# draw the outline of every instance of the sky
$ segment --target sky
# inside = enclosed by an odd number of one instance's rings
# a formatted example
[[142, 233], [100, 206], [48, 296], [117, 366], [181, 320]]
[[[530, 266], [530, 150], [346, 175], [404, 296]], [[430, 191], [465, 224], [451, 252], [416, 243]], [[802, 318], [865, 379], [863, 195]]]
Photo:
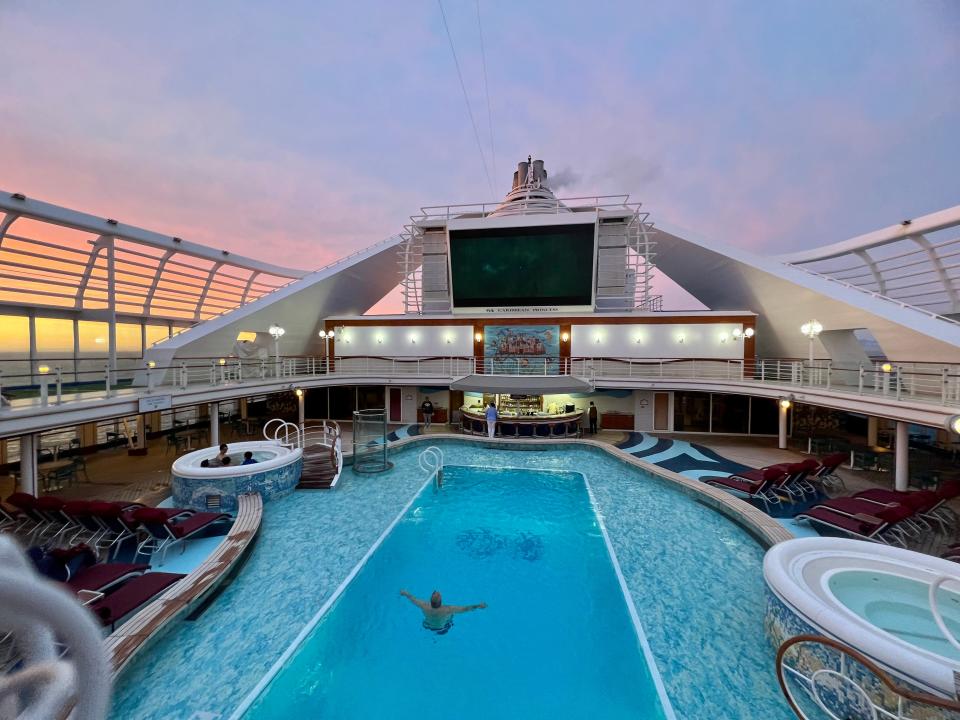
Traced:
[[830, 243], [960, 203], [960, 3], [954, 0], [578, 2], [443, 0], [445, 12], [482, 148], [480, 153], [437, 0], [319, 2], [315, 0], [253, 1], [0, 0], [0, 188], [282, 265], [313, 269], [396, 233], [422, 205], [499, 200], [507, 192], [515, 165], [529, 154], [544, 159], [558, 195], [629, 193], [660, 223], [693, 231], [698, 236], [772, 255]]

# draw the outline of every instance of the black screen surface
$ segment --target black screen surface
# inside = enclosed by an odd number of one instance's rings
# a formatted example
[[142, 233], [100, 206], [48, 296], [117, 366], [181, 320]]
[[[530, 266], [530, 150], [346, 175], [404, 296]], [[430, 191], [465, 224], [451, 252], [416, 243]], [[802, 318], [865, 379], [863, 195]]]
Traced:
[[450, 250], [453, 298], [455, 307], [476, 307], [592, 305], [592, 279], [594, 248], [594, 224], [588, 224], [450, 231]]

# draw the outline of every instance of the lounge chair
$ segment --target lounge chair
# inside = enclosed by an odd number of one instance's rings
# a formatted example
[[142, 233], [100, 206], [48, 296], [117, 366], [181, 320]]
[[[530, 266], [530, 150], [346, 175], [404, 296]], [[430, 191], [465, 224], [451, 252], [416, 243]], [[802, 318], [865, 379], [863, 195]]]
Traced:
[[846, 488], [844, 480], [836, 471], [847, 459], [847, 453], [839, 452], [841, 453], [834, 453], [823, 458], [819, 462], [819, 467], [808, 476], [808, 480], [816, 485], [818, 483], [826, 488], [834, 488], [838, 486]]
[[102, 598], [93, 602], [88, 605], [104, 626], [109, 625], [113, 631], [117, 622], [127, 615], [150, 601], [162, 592], [185, 576], [181, 574], [151, 572], [134, 577]]
[[18, 532], [22, 525], [29, 521], [21, 510], [11, 505], [0, 502], [0, 531], [10, 531], [14, 533]]
[[905, 534], [899, 524], [913, 515], [910, 508], [900, 505], [883, 506], [863, 500], [857, 501], [851, 498], [843, 498], [851, 502], [837, 503], [835, 499], [810, 508], [796, 516], [795, 520], [816, 523], [858, 538], [906, 547]]
[[788, 476], [783, 466], [772, 466], [758, 471], [751, 471], [751, 477], [757, 477], [756, 473], [760, 472], [758, 481], [745, 479], [742, 474], [732, 475], [728, 477], [706, 477], [701, 480], [710, 485], [745, 495], [751, 499], [761, 500], [768, 511], [770, 505], [780, 503], [780, 498], [773, 489]]
[[137, 554], [159, 554], [161, 566], [170, 546], [179, 543], [184, 543], [192, 537], [199, 534], [214, 524], [232, 519], [229, 514], [200, 512], [189, 515], [170, 518], [166, 509], [154, 508], [141, 508], [133, 511], [133, 519], [140, 523], [147, 535], [137, 546]]
[[150, 566], [146, 564], [116, 563], [96, 563], [96, 558], [91, 548], [83, 545], [67, 548], [47, 550], [37, 547], [30, 547], [27, 552], [40, 574], [50, 579], [64, 583], [75, 592], [104, 592], [115, 585], [150, 570]]
[[946, 505], [949, 501], [960, 495], [960, 481], [952, 480], [943, 483], [936, 491], [925, 490], [911, 491], [899, 491], [877, 488], [867, 490], [856, 493], [854, 497], [881, 502], [895, 502], [912, 508], [917, 516], [931, 522], [937, 523], [946, 535], [956, 530], [958, 522], [957, 514]]

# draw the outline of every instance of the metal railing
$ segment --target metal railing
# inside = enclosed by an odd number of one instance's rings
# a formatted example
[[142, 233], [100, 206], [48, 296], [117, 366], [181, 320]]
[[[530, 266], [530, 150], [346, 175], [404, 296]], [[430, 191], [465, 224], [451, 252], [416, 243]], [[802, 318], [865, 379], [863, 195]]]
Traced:
[[428, 474], [428, 480], [433, 479], [435, 489], [441, 489], [443, 480], [442, 476], [443, 470], [443, 453], [437, 446], [429, 446], [419, 454], [418, 461], [421, 470]]
[[[571, 375], [593, 384], [605, 381], [695, 381], [728, 383], [743, 386], [777, 386], [788, 392], [812, 390], [949, 406], [960, 406], [960, 366], [934, 363], [876, 363], [853, 366], [820, 360], [776, 359], [744, 360], [740, 359], [680, 358], [557, 357], [549, 356], [476, 358], [471, 356], [404, 357], [370, 356], [339, 356], [329, 359], [311, 356], [283, 356], [266, 359], [214, 358], [188, 358], [166, 367], [140, 367], [114, 371], [106, 364], [102, 370], [79, 372], [83, 384], [70, 388], [58, 367], [40, 377], [40, 384], [32, 386], [41, 406], [113, 396], [118, 393], [169, 394], [192, 389], [244, 386], [251, 388], [284, 384], [290, 389], [300, 382], [319, 377], [358, 378], [381, 378], [385, 380], [424, 379], [450, 381], [471, 375], [545, 376]], [[0, 393], [9, 385], [21, 388], [30, 376], [0, 376]], [[0, 410], [10, 410], [6, 401]]]
[[776, 671], [781, 689], [791, 709], [800, 720], [820, 720], [824, 718], [868, 718], [890, 720], [914, 720], [955, 717], [954, 712], [960, 711], [960, 703], [903, 687], [892, 680], [887, 671], [856, 650], [830, 638], [813, 635], [799, 635], [784, 642], [777, 652]]

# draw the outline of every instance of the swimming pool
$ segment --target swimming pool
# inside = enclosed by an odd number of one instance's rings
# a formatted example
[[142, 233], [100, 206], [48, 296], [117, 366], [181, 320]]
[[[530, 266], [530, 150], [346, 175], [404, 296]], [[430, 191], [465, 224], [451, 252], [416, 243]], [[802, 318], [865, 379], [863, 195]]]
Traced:
[[[250, 720], [291, 717], [297, 714], [334, 719], [378, 717], [419, 718], [423, 716], [469, 718], [558, 716], [667, 719], [654, 676], [644, 657], [645, 638], [637, 634], [581, 473], [447, 466], [442, 489], [425, 488], [341, 596], [245, 715]], [[465, 605], [484, 601], [489, 607], [454, 616], [436, 632], [425, 628], [422, 610], [397, 595], [402, 587], [425, 599], [438, 587], [448, 603]]]
[[[790, 720], [793, 716], [782, 699], [774, 672], [774, 652], [763, 634], [764, 592], [761, 569], [764, 549], [743, 527], [668, 483], [598, 447], [571, 442], [561, 446], [489, 444], [478, 440], [429, 440], [443, 449], [448, 464], [583, 472], [590, 487], [676, 715], [681, 719], [752, 718]], [[358, 475], [347, 468], [335, 492], [298, 492], [265, 505], [261, 534], [242, 571], [201, 615], [174, 628], [132, 663], [117, 684], [112, 717], [118, 720], [155, 720], [171, 718], [226, 719], [257, 685], [424, 484], [416, 458], [426, 443], [415, 441], [389, 452], [395, 469], [384, 475]], [[460, 632], [479, 616], [469, 614], [451, 632]], [[478, 602], [486, 598], [448, 596], [451, 601]], [[392, 586], [390, 602], [401, 602]]]

